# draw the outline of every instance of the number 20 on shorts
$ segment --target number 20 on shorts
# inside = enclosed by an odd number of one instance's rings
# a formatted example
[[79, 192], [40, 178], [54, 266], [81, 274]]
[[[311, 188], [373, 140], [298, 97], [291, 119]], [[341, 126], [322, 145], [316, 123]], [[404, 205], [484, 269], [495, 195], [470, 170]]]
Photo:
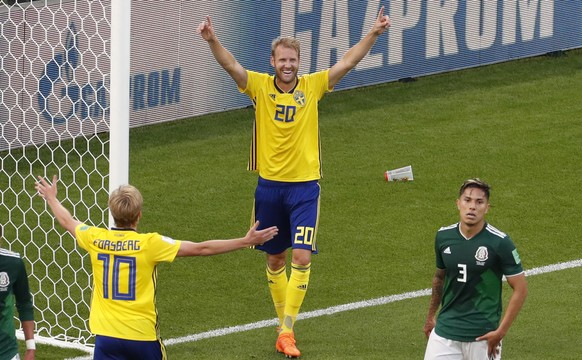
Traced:
[[297, 244], [311, 245], [313, 244], [313, 240], [314, 234], [315, 232], [313, 227], [307, 227], [299, 226], [297, 227], [297, 231], [295, 234], [294, 243]]

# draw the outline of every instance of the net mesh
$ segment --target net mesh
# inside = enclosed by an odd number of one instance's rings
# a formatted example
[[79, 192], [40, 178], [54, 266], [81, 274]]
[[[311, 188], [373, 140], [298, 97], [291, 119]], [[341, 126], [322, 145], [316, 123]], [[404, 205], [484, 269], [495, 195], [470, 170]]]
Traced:
[[64, 341], [90, 345], [93, 340], [88, 328], [89, 305], [91, 293], [90, 259], [85, 253], [79, 251], [72, 236], [64, 232], [47, 212], [45, 204], [35, 193], [34, 184], [38, 175], [51, 179], [53, 174], [59, 177], [59, 198], [78, 220], [100, 226], [107, 226], [108, 220], [107, 208], [109, 155], [108, 120], [108, 95], [110, 20], [110, 1], [57, 1], [4, 1], [0, 5], [0, 63], [0, 134], [0, 221], [3, 227], [2, 247], [22, 254], [29, 271], [29, 281], [34, 300], [37, 335]]

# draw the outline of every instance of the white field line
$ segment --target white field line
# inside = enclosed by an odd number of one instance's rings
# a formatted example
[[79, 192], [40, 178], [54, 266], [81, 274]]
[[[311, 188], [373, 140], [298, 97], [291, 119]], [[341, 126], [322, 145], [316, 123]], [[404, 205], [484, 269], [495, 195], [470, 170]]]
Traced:
[[[299, 314], [298, 319], [305, 319], [363, 308], [391, 303], [423, 296], [427, 296], [431, 294], [431, 288], [394, 295], [335, 306], [319, 310], [301, 313]], [[168, 339], [163, 342], [167, 345], [171, 345], [189, 342], [251, 330], [277, 325], [277, 318], [258, 322], [218, 329], [200, 333], [177, 338]], [[582, 266], [582, 259], [578, 259], [573, 261], [555, 264], [531, 269], [526, 271], [526, 276], [537, 275], [560, 270]]]
[[[431, 289], [425, 289], [394, 295], [334, 306], [323, 309], [300, 313], [297, 319], [306, 319], [369, 307], [387, 304], [404, 300], [427, 296], [431, 294]], [[273, 326], [278, 325], [278, 318], [273, 318], [243, 325], [233, 326], [181, 337], [164, 340], [164, 344], [168, 346], [216, 337]], [[573, 268], [582, 266], [582, 259], [572, 261], [554, 264], [526, 270], [526, 276], [531, 276]], [[79, 357], [66, 360], [90, 360], [90, 357]], [[87, 348], [86, 351], [92, 352], [92, 348]]]

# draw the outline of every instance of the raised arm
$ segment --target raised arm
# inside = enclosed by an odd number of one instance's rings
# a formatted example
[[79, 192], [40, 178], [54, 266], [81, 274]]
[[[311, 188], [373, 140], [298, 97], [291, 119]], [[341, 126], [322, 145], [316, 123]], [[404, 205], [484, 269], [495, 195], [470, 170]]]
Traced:
[[383, 5], [379, 11], [378, 16], [372, 28], [364, 38], [346, 52], [342, 58], [334, 65], [330, 68], [329, 73], [328, 87], [331, 89], [354, 67], [366, 56], [376, 41], [377, 37], [386, 31], [386, 30], [391, 24], [389, 17], [384, 14], [384, 7]]
[[56, 175], [54, 175], [51, 183], [50, 183], [42, 177], [38, 176], [39, 181], [35, 183], [35, 187], [41, 197], [45, 199], [54, 216], [62, 227], [74, 237], [75, 237], [75, 229], [81, 222], [74, 218], [71, 214], [61, 203], [57, 198], [57, 184], [58, 180]]
[[239, 249], [256, 245], [262, 244], [270, 240], [278, 234], [278, 228], [274, 226], [261, 230], [257, 230], [259, 223], [258, 220], [249, 230], [245, 236], [246, 237], [227, 240], [210, 240], [198, 243], [189, 241], [182, 241], [180, 248], [176, 256], [178, 257], [191, 256], [204, 256], [215, 255], [233, 251]]
[[244, 68], [226, 48], [222, 46], [215, 33], [210, 16], [206, 15], [206, 20], [198, 25], [197, 32], [208, 44], [216, 60], [226, 71], [236, 83], [239, 88], [245, 89], [247, 85], [247, 74]]
[[431, 332], [435, 326], [436, 322], [436, 315], [440, 305], [442, 298], [445, 274], [445, 269], [437, 269], [433, 277], [432, 286], [432, 293], [428, 312], [426, 321], [423, 330], [427, 338], [429, 337]]

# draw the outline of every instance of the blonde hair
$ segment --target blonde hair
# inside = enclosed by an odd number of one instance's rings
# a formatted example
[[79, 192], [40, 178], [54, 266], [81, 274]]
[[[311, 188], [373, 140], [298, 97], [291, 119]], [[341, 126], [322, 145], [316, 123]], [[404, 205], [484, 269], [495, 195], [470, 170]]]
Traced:
[[294, 49], [297, 53], [298, 58], [300, 58], [300, 42], [296, 38], [288, 36], [284, 37], [278, 37], [273, 40], [271, 46], [271, 56], [275, 56], [275, 50], [278, 46], [282, 46], [287, 48]]
[[142, 208], [143, 202], [143, 198], [138, 189], [131, 185], [121, 185], [110, 194], [108, 205], [111, 213], [117, 227], [125, 228], [134, 226], [137, 224]]

